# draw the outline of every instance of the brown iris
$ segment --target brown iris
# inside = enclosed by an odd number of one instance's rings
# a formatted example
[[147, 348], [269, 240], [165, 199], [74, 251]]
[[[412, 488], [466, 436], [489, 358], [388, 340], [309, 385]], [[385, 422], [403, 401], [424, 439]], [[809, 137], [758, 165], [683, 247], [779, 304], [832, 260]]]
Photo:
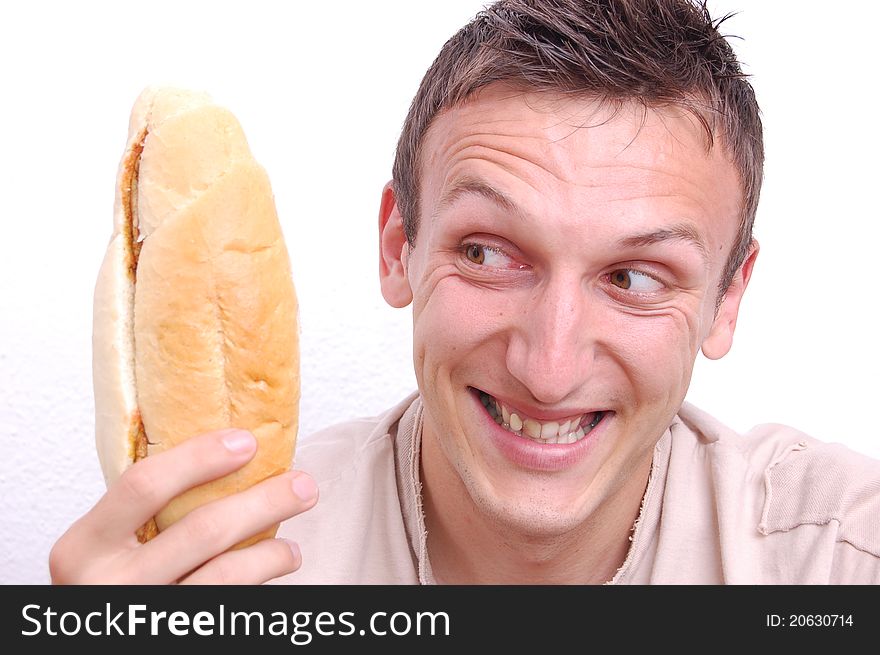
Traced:
[[466, 252], [467, 259], [476, 264], [483, 264], [485, 257], [484, 247], [476, 244], [467, 245]]
[[623, 289], [629, 289], [631, 285], [631, 278], [629, 272], [624, 269], [620, 269], [611, 273], [611, 283]]

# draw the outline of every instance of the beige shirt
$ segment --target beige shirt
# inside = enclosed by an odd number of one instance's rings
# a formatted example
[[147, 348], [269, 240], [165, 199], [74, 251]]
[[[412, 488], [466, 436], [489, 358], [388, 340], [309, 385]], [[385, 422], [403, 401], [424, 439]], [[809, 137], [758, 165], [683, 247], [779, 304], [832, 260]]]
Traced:
[[[836, 444], [825, 444], [783, 425], [763, 425], [744, 435], [736, 434], [687, 402], [655, 447], [651, 474], [626, 560], [610, 582], [624, 584], [880, 584], [880, 462]], [[277, 580], [285, 584], [433, 584], [420, 492], [419, 453], [421, 430], [421, 402], [415, 393], [381, 416], [344, 423], [303, 439], [297, 448], [296, 468], [309, 472], [317, 481], [321, 495], [315, 508], [284, 523], [278, 534], [299, 542], [304, 559], [300, 570]]]

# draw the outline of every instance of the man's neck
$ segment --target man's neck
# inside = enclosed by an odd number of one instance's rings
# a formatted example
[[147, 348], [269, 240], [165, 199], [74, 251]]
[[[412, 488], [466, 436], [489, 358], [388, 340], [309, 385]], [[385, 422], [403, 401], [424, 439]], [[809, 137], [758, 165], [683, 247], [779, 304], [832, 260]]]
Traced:
[[612, 579], [627, 557], [634, 523], [638, 517], [652, 461], [647, 460], [633, 479], [642, 482], [625, 486], [599, 506], [575, 528], [562, 534], [542, 535], [524, 532], [486, 515], [476, 505], [459, 477], [452, 472], [436, 440], [423, 437], [421, 448], [423, 501], [428, 539], [428, 550], [435, 581], [446, 584], [601, 584]]

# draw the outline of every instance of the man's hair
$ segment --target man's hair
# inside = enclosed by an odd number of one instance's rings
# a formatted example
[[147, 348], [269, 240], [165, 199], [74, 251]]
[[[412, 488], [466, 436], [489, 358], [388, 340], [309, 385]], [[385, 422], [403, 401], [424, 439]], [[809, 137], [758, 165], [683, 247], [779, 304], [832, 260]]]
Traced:
[[481, 12], [446, 43], [424, 77], [403, 125], [393, 169], [393, 186], [408, 242], [414, 246], [418, 225], [421, 151], [427, 131], [438, 114], [459, 104], [490, 83], [503, 82], [528, 90], [581, 94], [618, 106], [632, 100], [647, 108], [680, 105], [693, 114], [705, 130], [710, 149], [718, 136], [739, 173], [743, 196], [739, 234], [726, 263], [719, 290], [719, 301], [748, 253], [763, 175], [763, 139], [759, 110], [752, 87], [747, 81], [732, 49], [717, 28], [729, 15], [714, 21], [704, 4], [688, 0], [500, 0]]

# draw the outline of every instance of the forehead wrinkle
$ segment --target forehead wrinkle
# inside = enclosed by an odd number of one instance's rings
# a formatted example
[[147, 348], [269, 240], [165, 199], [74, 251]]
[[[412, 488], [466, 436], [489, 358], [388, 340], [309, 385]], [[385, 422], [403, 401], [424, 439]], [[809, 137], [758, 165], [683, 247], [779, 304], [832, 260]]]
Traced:
[[[559, 181], [569, 184], [573, 182], [553, 169], [560, 163], [560, 157], [554, 152], [556, 143], [545, 135], [522, 133], [515, 130], [507, 131], [491, 131], [483, 129], [473, 132], [467, 130], [465, 134], [451, 136], [447, 136], [447, 142], [435, 150], [437, 154], [451, 164], [469, 159], [484, 159], [521, 178], [523, 173], [518, 171], [508, 162], [504, 162], [507, 158], [525, 163], [527, 168], [537, 168]], [[423, 173], [428, 174], [427, 161]], [[524, 179], [531, 186], [537, 189], [529, 180]], [[536, 161], [536, 157], [541, 157], [543, 161]]]

